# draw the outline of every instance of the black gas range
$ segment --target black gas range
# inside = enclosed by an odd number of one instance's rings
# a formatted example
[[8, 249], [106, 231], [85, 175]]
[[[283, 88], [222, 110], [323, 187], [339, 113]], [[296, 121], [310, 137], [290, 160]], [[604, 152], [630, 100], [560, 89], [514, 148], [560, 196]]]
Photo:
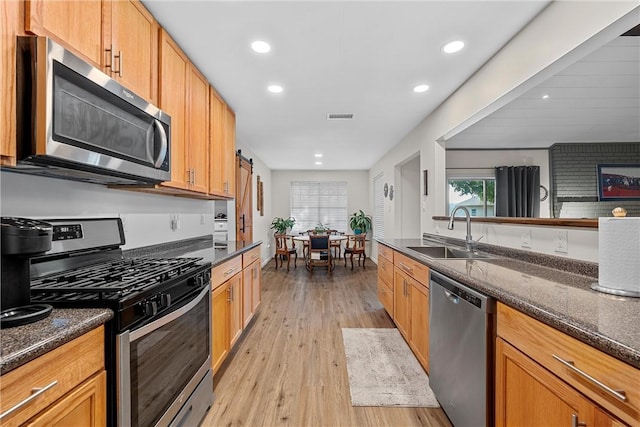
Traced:
[[159, 258], [153, 257], [123, 258], [121, 247], [125, 242], [122, 224], [119, 218], [98, 218], [94, 219], [65, 219], [47, 220], [53, 227], [52, 248], [47, 253], [31, 260], [31, 301], [59, 307], [90, 308], [99, 307], [113, 309], [114, 317], [106, 326], [106, 351], [108, 424], [112, 426], [161, 426], [198, 424], [213, 401], [213, 390], [210, 353], [211, 334], [210, 277], [211, 265], [200, 258]]

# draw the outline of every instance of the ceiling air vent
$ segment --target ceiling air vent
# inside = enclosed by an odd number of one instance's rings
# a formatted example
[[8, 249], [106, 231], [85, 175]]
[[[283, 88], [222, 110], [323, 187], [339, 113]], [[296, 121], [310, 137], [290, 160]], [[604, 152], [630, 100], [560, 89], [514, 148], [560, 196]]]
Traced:
[[327, 116], [327, 120], [352, 120], [354, 116], [354, 114], [334, 113], [328, 113]]

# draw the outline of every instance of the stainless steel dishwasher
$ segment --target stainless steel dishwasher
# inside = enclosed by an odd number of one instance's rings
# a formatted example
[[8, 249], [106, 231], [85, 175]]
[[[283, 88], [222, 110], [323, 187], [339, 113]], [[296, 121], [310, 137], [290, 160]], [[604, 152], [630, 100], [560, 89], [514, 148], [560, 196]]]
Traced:
[[430, 385], [442, 407], [455, 427], [493, 426], [493, 351], [495, 339], [495, 300], [434, 271], [431, 271], [430, 289], [429, 376]]

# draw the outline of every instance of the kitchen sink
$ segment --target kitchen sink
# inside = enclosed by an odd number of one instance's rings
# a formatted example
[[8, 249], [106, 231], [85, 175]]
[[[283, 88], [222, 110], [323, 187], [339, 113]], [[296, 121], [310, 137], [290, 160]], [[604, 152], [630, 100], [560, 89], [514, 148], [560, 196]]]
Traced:
[[474, 252], [442, 246], [420, 246], [418, 247], [406, 247], [409, 249], [420, 253], [430, 258], [445, 259], [477, 259], [490, 258], [490, 256]]

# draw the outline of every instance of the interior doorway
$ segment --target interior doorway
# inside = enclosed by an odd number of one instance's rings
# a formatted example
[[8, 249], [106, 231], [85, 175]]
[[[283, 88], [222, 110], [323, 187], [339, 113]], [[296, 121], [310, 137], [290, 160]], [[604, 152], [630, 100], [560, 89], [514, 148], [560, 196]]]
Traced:
[[420, 203], [421, 199], [420, 186], [421, 182], [420, 159], [420, 153], [416, 154], [395, 167], [395, 174], [396, 192], [394, 206], [395, 204], [395, 218], [396, 224], [395, 229], [399, 231], [399, 238], [421, 238], [421, 222]]

